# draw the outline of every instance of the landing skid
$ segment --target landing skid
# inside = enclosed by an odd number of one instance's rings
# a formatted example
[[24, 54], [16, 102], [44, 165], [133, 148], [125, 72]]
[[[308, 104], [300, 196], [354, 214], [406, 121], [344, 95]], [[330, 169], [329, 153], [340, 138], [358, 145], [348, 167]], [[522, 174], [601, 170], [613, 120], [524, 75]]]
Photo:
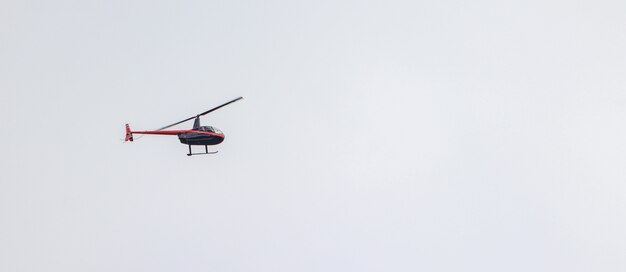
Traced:
[[191, 145], [188, 145], [189, 149], [189, 154], [188, 152], [187, 156], [198, 155], [215, 154], [219, 152], [217, 151], [210, 152], [208, 151], [208, 147], [209, 146], [205, 145], [205, 152], [203, 153], [192, 153], [191, 149]]

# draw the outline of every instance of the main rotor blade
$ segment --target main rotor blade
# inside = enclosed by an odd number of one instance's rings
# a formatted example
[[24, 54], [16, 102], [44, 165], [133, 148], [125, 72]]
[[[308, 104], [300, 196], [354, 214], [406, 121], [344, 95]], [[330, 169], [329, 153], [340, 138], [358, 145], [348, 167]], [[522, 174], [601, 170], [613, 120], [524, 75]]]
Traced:
[[156, 130], [163, 130], [168, 128], [185, 122], [193, 119], [197, 117], [205, 115], [218, 109], [235, 102], [239, 100], [243, 99], [243, 97], [240, 97], [225, 103], [221, 105], [211, 109], [199, 114], [175, 123], [158, 129]]
[[239, 100], [243, 99], [243, 97], [240, 97], [225, 103], [212, 109], [206, 111], [202, 113], [198, 114], [198, 116], [202, 116], [214, 111], [225, 106], [235, 102]]
[[196, 116], [192, 116], [194, 117], [191, 117], [187, 119], [180, 121], [170, 125], [157, 129], [157, 131], [166, 129], [168, 128], [182, 123], [193, 119], [197, 117]]

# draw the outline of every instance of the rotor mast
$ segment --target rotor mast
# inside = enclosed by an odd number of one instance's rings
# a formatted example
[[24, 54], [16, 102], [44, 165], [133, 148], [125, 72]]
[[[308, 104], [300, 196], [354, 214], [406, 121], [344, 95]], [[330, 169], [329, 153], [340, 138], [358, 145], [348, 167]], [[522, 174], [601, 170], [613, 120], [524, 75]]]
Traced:
[[192, 129], [194, 130], [198, 129], [201, 125], [200, 124], [200, 115], [197, 115], [195, 118], [194, 124]]

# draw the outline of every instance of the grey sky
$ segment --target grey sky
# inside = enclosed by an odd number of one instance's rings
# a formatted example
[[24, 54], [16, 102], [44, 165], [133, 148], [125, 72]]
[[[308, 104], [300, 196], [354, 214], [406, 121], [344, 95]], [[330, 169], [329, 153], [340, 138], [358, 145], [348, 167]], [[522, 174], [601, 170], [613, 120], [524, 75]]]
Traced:
[[[0, 271], [563, 271], [626, 271], [626, 127], [626, 1], [79, 1], [4, 1], [0, 5]], [[135, 129], [155, 129], [240, 96], [246, 98], [203, 118], [203, 124], [217, 126], [227, 135], [216, 156], [187, 157], [176, 137], [146, 136], [133, 143], [122, 144], [125, 122]]]

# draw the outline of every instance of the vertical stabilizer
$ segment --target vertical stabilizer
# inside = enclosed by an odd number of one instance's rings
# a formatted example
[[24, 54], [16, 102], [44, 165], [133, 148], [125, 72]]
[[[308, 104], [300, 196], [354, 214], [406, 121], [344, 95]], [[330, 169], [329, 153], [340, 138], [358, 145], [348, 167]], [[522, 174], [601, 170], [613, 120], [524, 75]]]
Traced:
[[127, 124], [125, 125], [126, 131], [125, 142], [127, 141], [131, 141], [131, 142], [133, 141], [133, 137], [132, 132], [129, 126], [129, 124]]

